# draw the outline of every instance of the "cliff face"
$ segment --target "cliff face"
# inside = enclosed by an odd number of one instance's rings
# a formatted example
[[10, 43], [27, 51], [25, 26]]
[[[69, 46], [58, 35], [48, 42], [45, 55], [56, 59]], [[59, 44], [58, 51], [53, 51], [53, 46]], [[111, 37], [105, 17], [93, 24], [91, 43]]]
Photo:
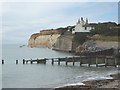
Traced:
[[31, 35], [31, 36], [28, 42], [28, 45], [34, 47], [38, 46], [42, 47], [46, 47], [51, 48], [54, 50], [64, 51], [73, 52], [76, 50], [76, 46], [77, 48], [80, 44], [79, 39], [76, 39], [76, 38], [81, 36], [83, 33], [78, 35], [76, 34], [77, 35], [70, 34], [72, 33], [68, 31], [63, 34], [62, 35], [61, 31], [57, 30], [44, 30], [39, 33]]
[[57, 39], [60, 35], [61, 34], [55, 34], [51, 35], [40, 35], [40, 36], [36, 38], [35, 43], [36, 46], [40, 46], [45, 47], [52, 48], [52, 47], [55, 43]]
[[34, 44], [36, 38], [41, 34], [38, 33], [34, 33], [36, 34], [32, 34], [28, 41], [28, 46], [35, 46], [35, 42]]
[[58, 37], [59, 37], [61, 33], [59, 29], [59, 31], [54, 29], [49, 29], [47, 30], [43, 30], [39, 32], [41, 33], [32, 34], [28, 42], [28, 45], [34, 47], [34, 46], [38, 46], [52, 48], [52, 47], [56, 41]]
[[34, 39], [35, 38], [30, 38], [28, 43], [30, 47], [31, 46], [38, 46], [45, 47], [52, 48], [52, 47], [56, 41], [57, 39], [60, 35], [61, 34], [55, 34], [51, 35], [40, 35]]

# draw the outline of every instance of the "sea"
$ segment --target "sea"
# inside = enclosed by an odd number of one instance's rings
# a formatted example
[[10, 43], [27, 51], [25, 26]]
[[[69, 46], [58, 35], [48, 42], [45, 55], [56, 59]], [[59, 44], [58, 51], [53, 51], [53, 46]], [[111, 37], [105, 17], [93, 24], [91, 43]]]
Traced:
[[[2, 88], [52, 88], [70, 85], [77, 85], [82, 84], [83, 81], [99, 79], [111, 79], [110, 74], [118, 73], [117, 68], [113, 67], [95, 67], [94, 65], [90, 67], [87, 65], [80, 66], [80, 62], [76, 62], [74, 66], [70, 62], [66, 67], [65, 62], [62, 62], [59, 66], [57, 62], [55, 62], [53, 66], [51, 63], [51, 61], [47, 61], [47, 63], [45, 64], [35, 64], [37, 63], [29, 64], [22, 64], [22, 60], [25, 59], [32, 59], [53, 58], [75, 56], [74, 53], [63, 52], [59, 51], [55, 51], [51, 49], [48, 48], [36, 47], [31, 48], [26, 45], [21, 48], [20, 49], [20, 45], [14, 44], [15, 45], [10, 44], [6, 44], [2, 45], [2, 59], [5, 61], [4, 64], [0, 64], [2, 65]], [[17, 64], [14, 63], [16, 62], [14, 61], [19, 60], [19, 63]]]

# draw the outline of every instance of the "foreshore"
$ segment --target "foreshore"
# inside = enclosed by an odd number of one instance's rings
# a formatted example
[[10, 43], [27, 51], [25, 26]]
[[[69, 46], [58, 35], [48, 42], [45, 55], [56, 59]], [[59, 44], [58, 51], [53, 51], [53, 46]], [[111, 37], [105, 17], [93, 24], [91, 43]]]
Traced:
[[85, 85], [75, 85], [65, 86], [57, 88], [54, 89], [57, 90], [120, 90], [120, 72], [119, 74], [115, 74], [109, 75], [114, 79], [110, 79], [96, 80], [87, 81], [81, 82]]

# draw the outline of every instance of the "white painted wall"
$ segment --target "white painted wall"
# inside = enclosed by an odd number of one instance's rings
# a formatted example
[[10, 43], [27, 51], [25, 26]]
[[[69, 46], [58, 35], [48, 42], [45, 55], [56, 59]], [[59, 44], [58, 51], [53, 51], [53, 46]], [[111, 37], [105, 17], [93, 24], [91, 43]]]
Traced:
[[77, 32], [91, 32], [89, 31], [93, 28], [91, 27], [86, 27], [86, 30], [84, 26], [84, 25], [88, 24], [87, 20], [85, 23], [85, 21], [81, 19], [81, 22], [79, 19], [78, 22], [77, 21], [76, 25], [73, 31], [72, 30], [72, 34], [76, 33]]
[[87, 29], [84, 28], [86, 27], [84, 27], [80, 24], [79, 24], [75, 26], [75, 31], [71, 32], [73, 33], [78, 32], [91, 32], [89, 31], [93, 28], [90, 27], [87, 27]]

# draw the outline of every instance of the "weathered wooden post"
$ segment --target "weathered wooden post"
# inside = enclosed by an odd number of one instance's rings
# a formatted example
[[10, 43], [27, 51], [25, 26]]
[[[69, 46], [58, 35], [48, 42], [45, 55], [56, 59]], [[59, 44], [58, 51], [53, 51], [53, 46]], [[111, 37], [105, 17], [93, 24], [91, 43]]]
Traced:
[[98, 67], [98, 58], [96, 56], [96, 67]]
[[37, 59], [37, 64], [39, 64], [39, 59]]
[[48, 59], [44, 58], [44, 64], [46, 64], [46, 60]]
[[4, 64], [4, 60], [2, 60], [2, 64]]
[[18, 60], [16, 60], [16, 64], [18, 64]]
[[37, 59], [37, 64], [39, 64], [39, 61]]
[[68, 64], [68, 58], [66, 56], [65, 63], [67, 67]]
[[23, 64], [25, 64], [25, 59], [23, 59]]
[[91, 57], [86, 58], [88, 59], [88, 65], [90, 68], [91, 61]]
[[115, 67], [117, 67], [117, 59], [118, 58], [114, 57], [115, 63]]
[[107, 61], [108, 61], [106, 56], [105, 59], [105, 67], [107, 67]]
[[54, 59], [52, 57], [52, 65], [54, 65]]
[[68, 61], [66, 56], [66, 67], [68, 65]]
[[66, 67], [68, 65], [68, 61], [66, 59]]
[[75, 65], [75, 61], [73, 57], [72, 60], [73, 58], [73, 67]]
[[90, 68], [90, 63], [88, 65]]
[[26, 61], [26, 64], [28, 64], [28, 61]]
[[60, 58], [58, 58], [58, 65], [60, 65]]
[[80, 58], [80, 66], [82, 66], [82, 58]]
[[33, 64], [32, 60], [31, 62], [30, 60], [31, 64]]
[[33, 64], [32, 58], [30, 62], [32, 63], [30, 64]]

